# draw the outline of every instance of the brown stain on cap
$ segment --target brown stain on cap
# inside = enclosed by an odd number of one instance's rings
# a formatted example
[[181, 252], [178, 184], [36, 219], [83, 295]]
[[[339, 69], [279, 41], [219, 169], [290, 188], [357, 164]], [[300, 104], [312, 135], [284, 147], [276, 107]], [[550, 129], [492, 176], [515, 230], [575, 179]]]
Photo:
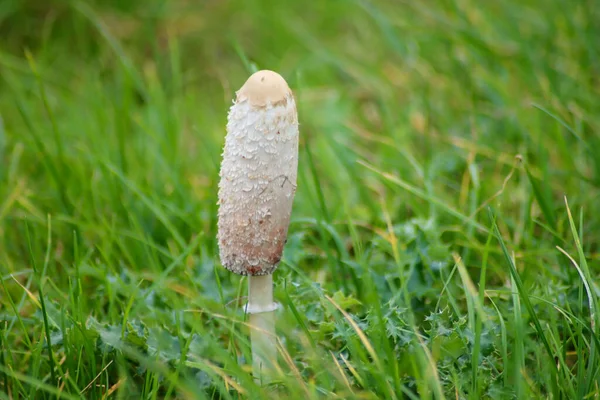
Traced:
[[250, 76], [241, 89], [237, 91], [237, 102], [248, 101], [253, 107], [265, 107], [269, 103], [272, 105], [284, 104], [292, 93], [287, 83], [283, 77], [274, 71], [266, 70], [261, 70]]

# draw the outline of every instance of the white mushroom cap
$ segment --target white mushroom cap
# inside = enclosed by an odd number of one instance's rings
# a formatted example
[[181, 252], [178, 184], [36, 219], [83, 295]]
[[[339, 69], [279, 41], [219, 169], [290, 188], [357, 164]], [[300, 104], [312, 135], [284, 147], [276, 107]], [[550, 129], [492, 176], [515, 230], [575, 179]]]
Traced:
[[237, 93], [237, 97], [228, 114], [227, 133], [220, 174], [219, 193], [218, 238], [221, 261], [224, 267], [235, 273], [243, 275], [264, 275], [273, 273], [280, 261], [286, 240], [297, 178], [298, 148], [298, 123], [296, 107], [292, 93], [284, 79], [277, 73], [265, 70], [257, 72], [251, 76]]

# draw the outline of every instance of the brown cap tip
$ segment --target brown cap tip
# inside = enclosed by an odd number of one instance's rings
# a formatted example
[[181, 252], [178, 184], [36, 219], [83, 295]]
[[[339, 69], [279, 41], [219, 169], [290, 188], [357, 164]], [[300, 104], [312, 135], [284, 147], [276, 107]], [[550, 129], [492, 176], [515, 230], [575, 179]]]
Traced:
[[284, 78], [277, 73], [269, 70], [262, 70], [251, 75], [242, 87], [237, 93], [237, 102], [248, 100], [253, 107], [264, 107], [269, 103], [273, 105], [284, 103], [289, 95], [291, 95], [291, 91]]

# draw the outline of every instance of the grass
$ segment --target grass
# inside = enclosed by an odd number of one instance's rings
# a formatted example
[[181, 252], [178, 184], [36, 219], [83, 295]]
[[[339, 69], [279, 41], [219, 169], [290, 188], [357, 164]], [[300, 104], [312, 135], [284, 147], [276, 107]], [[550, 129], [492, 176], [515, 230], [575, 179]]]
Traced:
[[[600, 8], [597, 2], [455, 0], [424, 2], [366, 1], [291, 2], [243, 1], [95, 1], [55, 0], [47, 2], [5, 1], [0, 7], [0, 330], [0, 399], [200, 398], [489, 399], [520, 398], [589, 399], [600, 397], [599, 313], [600, 146]], [[226, 115], [235, 91], [259, 67], [280, 71], [295, 91], [302, 128], [298, 188], [285, 256], [275, 275], [275, 297], [282, 305], [277, 317], [281, 369], [273, 383], [262, 388], [252, 380], [247, 321], [243, 311], [246, 281], [220, 267], [216, 242], [217, 183]]]

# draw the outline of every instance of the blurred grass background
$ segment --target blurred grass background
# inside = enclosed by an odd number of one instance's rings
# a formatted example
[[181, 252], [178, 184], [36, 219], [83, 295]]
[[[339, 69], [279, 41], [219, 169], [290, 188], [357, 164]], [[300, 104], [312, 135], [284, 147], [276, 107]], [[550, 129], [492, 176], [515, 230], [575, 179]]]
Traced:
[[[338, 0], [305, 3], [286, 1], [137, 1], [3, 0], [0, 4], [0, 388], [2, 398], [483, 398], [593, 398], [600, 394], [597, 327], [600, 159], [600, 4], [596, 1], [499, 1], [445, 0], [422, 2]], [[296, 94], [301, 128], [299, 182], [285, 258], [275, 275], [277, 299], [283, 304], [278, 316], [282, 370], [273, 385], [263, 388], [253, 382], [248, 367], [249, 347], [242, 309], [245, 280], [222, 269], [216, 251], [216, 193], [227, 111], [236, 91], [256, 68], [281, 72]]]

